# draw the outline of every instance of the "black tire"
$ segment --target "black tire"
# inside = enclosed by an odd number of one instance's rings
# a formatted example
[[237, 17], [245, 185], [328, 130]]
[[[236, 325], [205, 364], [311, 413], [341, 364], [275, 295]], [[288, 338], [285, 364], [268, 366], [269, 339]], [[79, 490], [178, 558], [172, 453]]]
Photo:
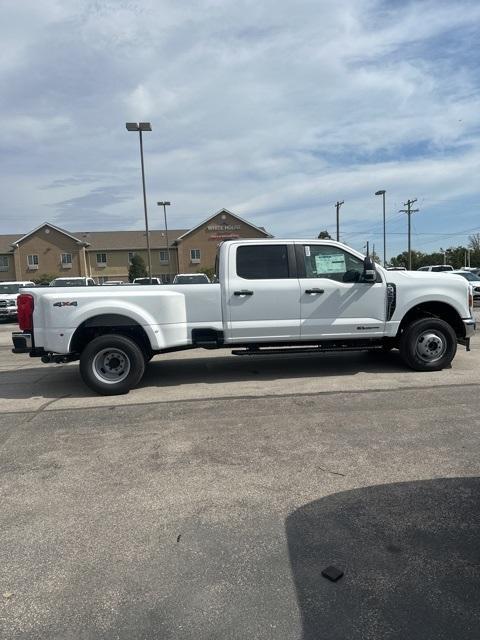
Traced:
[[405, 363], [411, 368], [417, 371], [439, 371], [451, 363], [456, 353], [457, 347], [457, 339], [453, 328], [446, 322], [438, 318], [424, 318], [415, 321], [406, 327], [400, 338], [400, 353]]
[[125, 336], [112, 334], [108, 334], [97, 337], [86, 346], [80, 357], [80, 374], [86, 385], [96, 392], [102, 395], [118, 395], [127, 393], [139, 383], [143, 376], [145, 369], [145, 358], [142, 350], [135, 341]]

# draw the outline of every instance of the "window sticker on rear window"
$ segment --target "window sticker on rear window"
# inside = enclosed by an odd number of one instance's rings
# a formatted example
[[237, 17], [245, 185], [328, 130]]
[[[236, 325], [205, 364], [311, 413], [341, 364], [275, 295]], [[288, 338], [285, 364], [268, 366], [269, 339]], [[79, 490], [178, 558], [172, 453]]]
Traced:
[[315, 266], [317, 274], [337, 273], [341, 273], [346, 271], [345, 255], [342, 253], [337, 253], [333, 254], [321, 254], [315, 256]]

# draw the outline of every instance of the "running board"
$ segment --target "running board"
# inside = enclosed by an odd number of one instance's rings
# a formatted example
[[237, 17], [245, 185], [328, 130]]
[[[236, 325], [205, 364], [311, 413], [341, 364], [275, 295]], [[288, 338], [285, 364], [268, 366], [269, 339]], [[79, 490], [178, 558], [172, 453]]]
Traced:
[[354, 345], [344, 345], [338, 344], [325, 346], [319, 345], [307, 347], [294, 347], [272, 348], [267, 347], [263, 348], [256, 348], [235, 349], [231, 351], [232, 355], [243, 356], [268, 355], [298, 354], [307, 353], [314, 353], [347, 351], [382, 350], [382, 344], [363, 344]]

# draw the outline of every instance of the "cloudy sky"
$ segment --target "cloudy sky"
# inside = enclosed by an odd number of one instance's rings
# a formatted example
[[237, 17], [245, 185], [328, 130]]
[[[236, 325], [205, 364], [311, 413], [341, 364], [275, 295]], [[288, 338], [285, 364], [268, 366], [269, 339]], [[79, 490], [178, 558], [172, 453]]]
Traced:
[[224, 206], [279, 236], [312, 237], [325, 228], [335, 233], [335, 200], [343, 200], [341, 238], [359, 249], [368, 238], [381, 250], [381, 199], [373, 193], [386, 188], [389, 253], [399, 253], [406, 245], [406, 216], [397, 212], [408, 198], [418, 198], [419, 211], [414, 218], [414, 247], [425, 250], [464, 242], [472, 230], [480, 231], [480, 5], [479, 1], [328, 0], [2, 0], [0, 14], [1, 188], [0, 233], [24, 232], [46, 220], [68, 229], [129, 229], [143, 227], [138, 136], [125, 130], [125, 121], [151, 120], [153, 131], [145, 135], [147, 193], [152, 228], [162, 226], [156, 200], [171, 199], [169, 226], [187, 229]]

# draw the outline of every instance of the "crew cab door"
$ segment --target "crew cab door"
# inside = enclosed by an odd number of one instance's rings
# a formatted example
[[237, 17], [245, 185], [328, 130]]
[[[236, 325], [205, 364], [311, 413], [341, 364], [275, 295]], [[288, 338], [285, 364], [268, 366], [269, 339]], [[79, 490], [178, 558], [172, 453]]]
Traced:
[[224, 316], [226, 321], [225, 341], [241, 343], [246, 342], [291, 341], [298, 340], [300, 335], [300, 288], [296, 273], [296, 263], [293, 243], [259, 243], [231, 244], [228, 248], [228, 269], [225, 288]]
[[382, 336], [384, 332], [386, 309], [386, 285], [378, 271], [376, 283], [363, 282], [363, 261], [352, 253], [336, 245], [296, 243], [297, 264], [301, 294], [301, 327], [300, 331], [302, 339], [320, 338], [349, 338]]

